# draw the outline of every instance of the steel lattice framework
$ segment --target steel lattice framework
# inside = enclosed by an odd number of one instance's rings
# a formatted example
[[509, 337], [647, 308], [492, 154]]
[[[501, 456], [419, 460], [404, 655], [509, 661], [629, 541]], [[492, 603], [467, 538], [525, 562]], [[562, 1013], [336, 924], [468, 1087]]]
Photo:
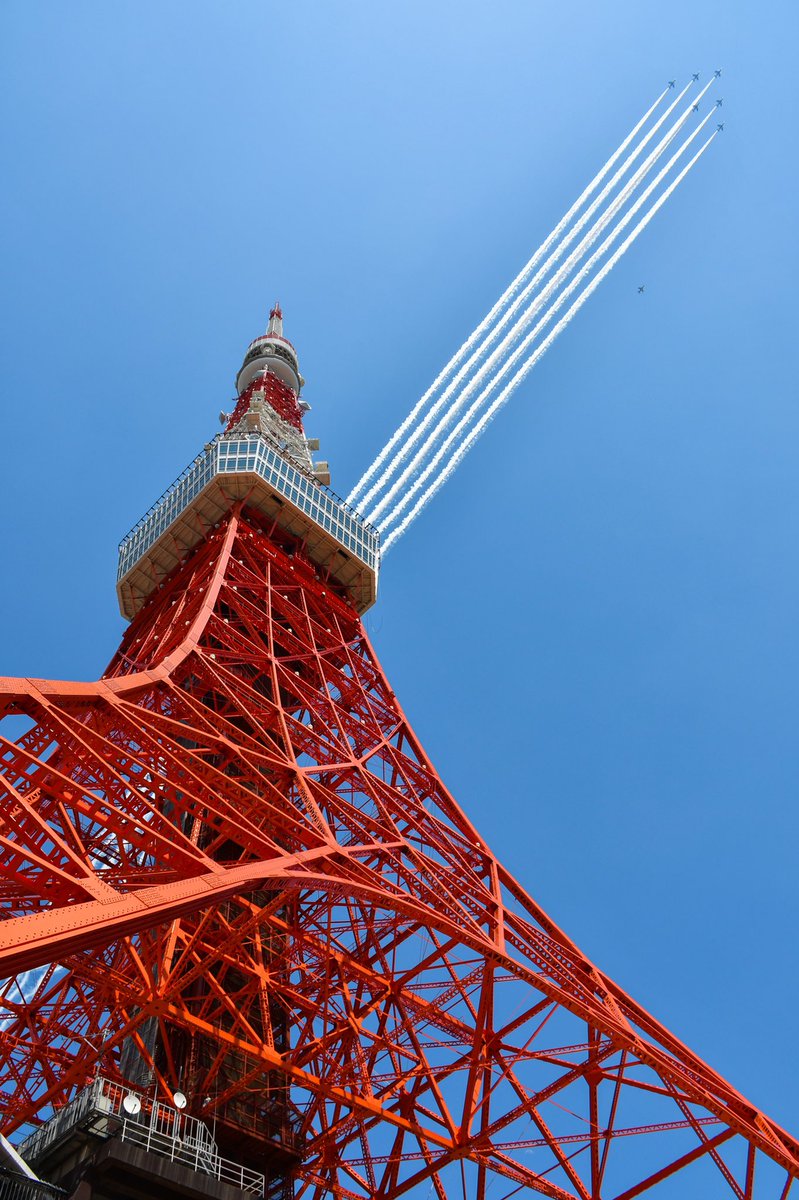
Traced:
[[99, 1071], [118, 1076], [136, 1059], [166, 1098], [179, 1086], [193, 1097], [193, 1111], [235, 1134], [271, 1123], [289, 1151], [273, 1170], [287, 1172], [299, 1197], [471, 1196], [493, 1200], [525, 1190], [555, 1198], [630, 1200], [653, 1189], [658, 1196], [785, 1197], [799, 1172], [799, 1145], [712, 1071], [581, 954], [499, 863], [441, 783], [397, 703], [356, 614], [300, 553], [292, 553], [240, 502], [143, 606], [104, 677], [92, 684], [6, 678], [0, 682], [0, 710], [25, 731], [0, 745], [4, 823], [0, 867], [6, 919], [0, 929], [4, 1055], [1, 1093], [6, 1134], [38, 1121]]

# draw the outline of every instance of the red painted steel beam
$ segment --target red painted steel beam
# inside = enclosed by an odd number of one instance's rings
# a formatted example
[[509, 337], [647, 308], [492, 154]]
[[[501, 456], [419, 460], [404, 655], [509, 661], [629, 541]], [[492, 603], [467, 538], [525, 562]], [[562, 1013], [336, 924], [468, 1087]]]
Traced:
[[[0, 1010], [8, 1056], [0, 1066], [0, 1101], [8, 1130], [35, 1119], [44, 1104], [60, 1105], [98, 1068], [121, 1077], [133, 1047], [166, 1095], [182, 1082], [222, 1130], [266, 1120], [258, 1106], [271, 1096], [284, 1115], [300, 1095], [304, 1160], [293, 1168], [298, 1194], [395, 1198], [423, 1182], [441, 1198], [466, 1185], [484, 1200], [492, 1173], [550, 1197], [608, 1198], [617, 1156], [631, 1129], [648, 1153], [626, 1200], [705, 1159], [715, 1166], [723, 1196], [751, 1196], [757, 1155], [767, 1155], [792, 1178], [799, 1176], [799, 1146], [596, 968], [500, 865], [440, 781], [402, 712], [355, 613], [312, 564], [240, 506], [158, 589], [128, 630], [106, 676], [94, 683], [0, 680], [0, 711], [27, 714], [34, 725], [17, 743], [3, 742], [0, 771], [9, 858], [0, 886], [8, 918], [0, 924], [0, 972], [23, 972], [19, 987], [0, 984]], [[744, 1143], [738, 1171], [719, 1151], [731, 1139]], [[676, 1155], [667, 1137], [687, 1137], [686, 1123], [700, 1143]], [[534, 1147], [536, 1166], [512, 1156]], [[638, 1119], [616, 1130], [620, 1112]]]

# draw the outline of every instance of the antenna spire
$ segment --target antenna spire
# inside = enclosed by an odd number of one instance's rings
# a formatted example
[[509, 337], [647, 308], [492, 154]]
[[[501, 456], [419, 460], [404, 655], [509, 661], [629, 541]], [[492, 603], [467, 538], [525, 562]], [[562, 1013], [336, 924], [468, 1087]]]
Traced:
[[279, 337], [283, 337], [283, 316], [279, 301], [275, 301], [274, 305], [270, 312], [267, 330], [267, 335], [275, 335]]

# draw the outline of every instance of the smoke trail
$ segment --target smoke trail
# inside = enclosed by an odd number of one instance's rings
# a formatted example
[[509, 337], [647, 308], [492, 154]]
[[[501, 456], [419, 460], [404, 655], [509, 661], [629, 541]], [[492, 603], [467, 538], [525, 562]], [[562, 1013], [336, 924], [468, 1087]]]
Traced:
[[599, 261], [668, 174], [672, 168], [711, 117], [711, 112], [690, 136], [682, 144], [646, 190], [624, 215], [598, 249], [585, 263], [572, 281], [548, 308], [532, 330], [505, 363], [495, 377], [490, 381], [451, 432], [428, 464], [402, 498], [384, 519], [380, 527], [382, 533], [394, 523], [438, 465], [449, 448], [469, 425], [491, 394], [516, 363], [531, 347], [541, 332], [550, 322], [569, 297], [588, 276]]
[[641, 195], [623, 216], [598, 248], [583, 265], [571, 282], [548, 308], [532, 330], [509, 357], [447, 437], [432, 459], [402, 498], [380, 524], [382, 532], [396, 520], [441, 460], [448, 449], [469, 424], [474, 416], [482, 407], [490, 394], [535, 341], [544, 327], [548, 324], [573, 292], [588, 276], [595, 266], [672, 169], [674, 165], [698, 135], [713, 115], [712, 110], [681, 145]]
[[[358, 502], [362, 508], [388, 484], [390, 478], [446, 402], [456, 386], [479, 359], [503, 327], [540, 280], [544, 277], [613, 189], [661, 126], [665, 122], [691, 86], [689, 82], [628, 157], [599, 195], [560, 244], [556, 246], [551, 255], [489, 335], [484, 344], [475, 350], [442, 395], [398, 452], [378, 480]], [[699, 101], [712, 84], [712, 79], [702, 90], [695, 104]], [[685, 120], [690, 113], [689, 108], [684, 115]]]
[[[676, 121], [591, 228], [539, 295], [522, 315], [457, 397], [454, 403], [444, 414], [403, 472], [367, 516], [367, 521], [374, 522], [412, 476], [431, 448], [486, 375], [523, 331], [570, 271], [593, 244], [672, 141], [694, 109], [692, 104]], [[686, 87], [626, 161], [569, 234], [559, 245], [493, 331], [486, 343], [486, 347], [539, 280], [556, 262], [602, 201], [616, 184], [688, 89]], [[465, 371], [464, 366], [393, 460], [379, 481], [362, 500], [363, 505], [384, 485], [443, 406]], [[483, 350], [470, 358], [470, 366]], [[709, 86], [710, 82], [701, 93], [699, 100]]]
[[[502, 328], [535, 287], [554, 265], [630, 167], [645, 146], [667, 119], [692, 84], [689, 83], [632, 152], [573, 228], [553, 251], [550, 256], [488, 336], [484, 344], [475, 351], [406, 442], [400, 448], [379, 479], [359, 502], [362, 507], [388, 484], [391, 477], [450, 397], [457, 384], [482, 355]], [[374, 520], [403, 486], [438, 435], [445, 428], [464, 401], [462, 397], [451, 412], [446, 413], [435, 433], [427, 439], [424, 450], [417, 453], [411, 466], [407, 468], [366, 519]], [[712, 79], [702, 90], [695, 103], [689, 107], [646, 161], [646, 170], [639, 168], [638, 181], [659, 156], [712, 84]], [[524, 326], [524, 320], [517, 322], [510, 335], [506, 335], [501, 347], [492, 353], [490, 363], [496, 362], [498, 353], [512, 342]], [[625, 192], [632, 185], [629, 180], [624, 187]], [[484, 364], [482, 379], [488, 364]]]
[[352, 504], [368, 482], [383, 463], [390, 452], [411, 425], [428, 400], [464, 357], [527, 277], [550, 247], [559, 237], [583, 204], [596, 189], [621, 156], [667, 94], [668, 89], [664, 89], [655, 101], [588, 185], [558, 224], [522, 269], [480, 324], [452, 357], [392, 436], [390, 440], [358, 481], [347, 497], [347, 503]]
[[498, 396], [452, 457], [444, 470], [425, 491], [411, 511], [390, 535], [382, 548], [384, 554], [399, 539], [453, 472], [465, 455], [512, 393], [538, 361], [624, 254], [683, 180], [717, 135], [715, 131], [635, 227], [611, 258], [580, 294], [534, 354], [524, 363]]

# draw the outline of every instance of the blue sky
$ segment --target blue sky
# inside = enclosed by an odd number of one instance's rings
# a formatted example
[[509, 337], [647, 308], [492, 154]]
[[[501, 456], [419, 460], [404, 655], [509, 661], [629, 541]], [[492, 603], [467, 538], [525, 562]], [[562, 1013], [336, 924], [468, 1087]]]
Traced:
[[7, 0], [0, 15], [3, 183], [3, 474], [0, 672], [85, 679], [101, 672], [123, 630], [114, 595], [116, 543], [216, 430], [244, 350], [279, 297], [307, 379], [308, 434], [320, 436], [336, 490], [346, 493], [401, 418], [667, 80], [722, 67], [726, 132], [539, 366], [450, 482], [388, 558], [368, 628], [399, 697], [443, 777], [495, 850], [585, 951], [746, 1095], [795, 1132], [799, 1123], [799, 1051], [795, 1034], [797, 873], [797, 508], [795, 140], [791, 124], [798, 10], [786, 2], [613, 0], [542, 5], [514, 0], [407, 3], [53, 3]]

